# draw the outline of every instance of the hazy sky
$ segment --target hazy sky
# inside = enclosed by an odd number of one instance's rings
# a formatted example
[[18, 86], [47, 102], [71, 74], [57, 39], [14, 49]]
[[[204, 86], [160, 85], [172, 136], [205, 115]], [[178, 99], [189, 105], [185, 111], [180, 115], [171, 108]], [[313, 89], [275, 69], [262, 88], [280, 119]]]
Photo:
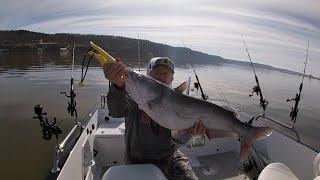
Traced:
[[241, 33], [246, 41], [253, 60], [257, 62], [290, 69], [297, 71], [302, 71], [306, 53], [307, 41], [310, 40], [309, 65], [306, 71], [320, 77], [320, 0], [270, 0], [266, 1], [252, 0], [225, 0], [221, 1], [211, 0], [169, 0], [155, 1], [147, 0], [143, 1], [131, 0], [124, 1], [118, 0], [52, 0], [48, 1], [38, 0], [25, 0], [21, 1], [7, 0], [1, 0], [0, 13], [0, 29], [25, 29], [38, 32], [53, 33], [61, 32], [95, 34], [114, 35], [137, 38], [139, 33], [141, 39], [146, 39], [175, 46], [183, 46], [183, 41], [187, 47], [210, 54], [214, 54], [227, 58], [242, 60], [248, 60], [241, 39]]

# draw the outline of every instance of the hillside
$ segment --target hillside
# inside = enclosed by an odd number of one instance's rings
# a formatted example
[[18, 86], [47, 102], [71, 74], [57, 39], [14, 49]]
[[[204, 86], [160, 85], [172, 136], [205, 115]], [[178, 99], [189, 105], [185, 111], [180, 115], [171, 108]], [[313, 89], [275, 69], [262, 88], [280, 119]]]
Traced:
[[[138, 40], [130, 38], [116, 36], [83, 34], [69, 34], [65, 33], [49, 34], [21, 30], [16, 31], [0, 31], [0, 49], [21, 49], [16, 47], [21, 47], [24, 49], [32, 49], [33, 45], [41, 40], [44, 43], [55, 43], [60, 47], [69, 47], [75, 42], [80, 47], [84, 48], [83, 52], [90, 47], [87, 46], [91, 40], [108, 51], [112, 56], [121, 58], [131, 62], [137, 62], [138, 56]], [[215, 55], [211, 55], [197, 51], [182, 47], [173, 47], [168, 45], [156, 43], [146, 40], [140, 40], [140, 53], [141, 61], [145, 63], [152, 57], [157, 56], [166, 56], [174, 60], [175, 64], [182, 65], [192, 62], [194, 64], [204, 65], [207, 64], [216, 65], [231, 64], [243, 66], [250, 66], [250, 62], [227, 59]], [[279, 68], [264, 64], [254, 63], [254, 67], [258, 68], [276, 71], [295, 75], [302, 76], [302, 73], [297, 72], [286, 69]], [[309, 77], [314, 78], [310, 74]]]

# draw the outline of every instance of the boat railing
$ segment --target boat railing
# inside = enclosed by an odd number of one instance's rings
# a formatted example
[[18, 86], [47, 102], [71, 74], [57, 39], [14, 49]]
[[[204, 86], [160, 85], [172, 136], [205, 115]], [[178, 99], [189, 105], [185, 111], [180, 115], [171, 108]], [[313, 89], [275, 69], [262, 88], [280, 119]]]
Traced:
[[84, 129], [89, 122], [91, 118], [91, 117], [98, 107], [96, 103], [91, 109], [84, 119], [81, 123], [76, 123], [72, 129], [65, 138], [62, 142], [55, 146], [55, 150], [53, 158], [53, 164], [47, 179], [56, 179], [69, 156], [70, 153], [74, 147], [82, 133]]

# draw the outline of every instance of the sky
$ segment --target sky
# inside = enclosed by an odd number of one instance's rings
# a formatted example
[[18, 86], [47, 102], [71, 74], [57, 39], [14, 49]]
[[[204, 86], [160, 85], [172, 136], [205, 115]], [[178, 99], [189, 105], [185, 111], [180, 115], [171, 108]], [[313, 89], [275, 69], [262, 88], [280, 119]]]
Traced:
[[320, 0], [270, 0], [266, 1], [254, 0], [165, 0], [158, 1], [152, 0], [76, 0], [20, 0], [1, 0], [0, 13], [0, 30], [15, 30], [20, 29], [48, 33], [71, 33], [113, 35], [145, 39], [155, 42], [181, 47], [185, 46], [198, 51], [231, 59], [248, 61], [241, 37], [244, 37], [253, 61], [274, 66], [302, 72], [306, 55], [308, 40], [310, 43], [307, 73], [320, 77]]

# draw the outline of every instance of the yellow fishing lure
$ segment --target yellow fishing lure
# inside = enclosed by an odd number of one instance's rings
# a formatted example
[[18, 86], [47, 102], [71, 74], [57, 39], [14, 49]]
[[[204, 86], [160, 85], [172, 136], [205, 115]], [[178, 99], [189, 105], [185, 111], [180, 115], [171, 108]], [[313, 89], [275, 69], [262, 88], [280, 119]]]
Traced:
[[103, 49], [92, 42], [90, 42], [91, 47], [98, 52], [95, 53], [91, 51], [89, 53], [90, 55], [94, 54], [94, 57], [99, 60], [102, 66], [107, 63], [114, 62], [115, 60], [112, 56], [105, 51]]

